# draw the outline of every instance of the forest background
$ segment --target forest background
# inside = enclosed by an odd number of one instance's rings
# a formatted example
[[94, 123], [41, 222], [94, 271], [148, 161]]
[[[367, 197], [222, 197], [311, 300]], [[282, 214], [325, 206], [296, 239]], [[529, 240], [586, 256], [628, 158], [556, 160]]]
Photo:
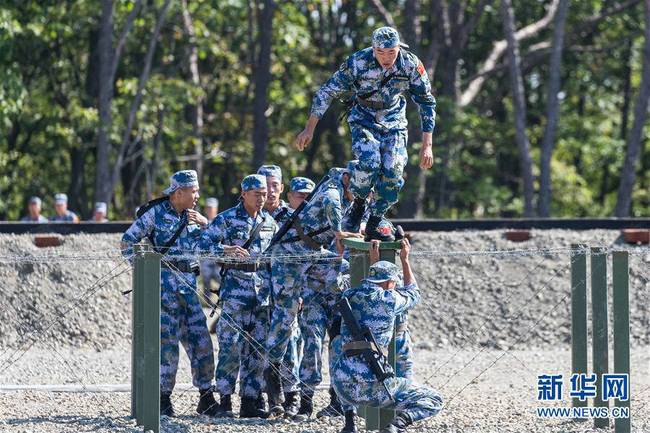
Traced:
[[333, 0], [311, 1], [242, 0], [0, 0], [0, 219], [19, 219], [30, 195], [42, 196], [46, 215], [56, 192], [68, 192], [69, 207], [87, 218], [95, 201], [108, 201], [110, 219], [131, 219], [136, 206], [161, 193], [173, 171], [192, 167], [200, 173], [202, 197], [219, 196], [222, 210], [236, 202], [240, 179], [263, 163], [280, 164], [286, 179], [303, 174], [316, 180], [332, 166], [341, 166], [352, 157], [348, 126], [338, 120], [343, 105], [335, 103], [319, 124], [312, 143], [303, 154], [290, 145], [305, 123], [314, 93], [352, 52], [370, 45], [372, 29], [384, 25], [395, 26], [429, 72], [437, 102], [437, 122], [434, 134], [434, 169], [424, 172], [419, 169], [420, 124], [416, 107], [409, 103], [409, 163], [406, 169], [406, 184], [393, 216], [423, 218], [647, 216], [650, 210], [650, 155], [645, 146], [650, 132], [645, 128], [650, 94], [650, 0], [421, 0]]

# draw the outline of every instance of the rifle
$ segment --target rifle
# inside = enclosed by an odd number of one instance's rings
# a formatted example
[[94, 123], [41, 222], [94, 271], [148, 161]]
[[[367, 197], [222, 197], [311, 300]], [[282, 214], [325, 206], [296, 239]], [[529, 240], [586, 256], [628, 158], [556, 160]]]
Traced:
[[330, 180], [330, 175], [325, 175], [309, 194], [301, 204], [294, 211], [274, 236], [270, 242], [265, 252], [268, 251], [284, 237], [288, 231], [289, 231], [300, 214], [311, 200], [319, 189], [326, 181]]
[[361, 355], [375, 377], [383, 386], [393, 402], [395, 401], [387, 386], [385, 380], [389, 378], [395, 377], [394, 372], [385, 368], [387, 361], [370, 329], [366, 326], [362, 327], [358, 322], [354, 316], [351, 307], [347, 298], [343, 297], [336, 304], [336, 308], [354, 340], [353, 342], [347, 344], [349, 348], [346, 349], [344, 344], [344, 352], [346, 356], [352, 356]]

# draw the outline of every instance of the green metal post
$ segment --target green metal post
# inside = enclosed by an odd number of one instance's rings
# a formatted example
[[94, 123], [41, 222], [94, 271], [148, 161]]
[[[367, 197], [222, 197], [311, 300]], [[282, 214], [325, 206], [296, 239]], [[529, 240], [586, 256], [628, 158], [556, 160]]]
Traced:
[[[628, 374], [628, 383], [631, 389], [631, 381], [629, 380], [630, 368], [630, 342], [629, 319], [629, 264], [627, 251], [615, 251], [612, 258], [613, 266], [613, 289], [614, 331], [613, 335], [614, 341], [614, 372], [617, 374]], [[615, 433], [629, 433], [631, 428], [631, 412], [629, 418], [615, 418]], [[628, 401], [615, 400], [615, 407], [626, 407], [629, 411], [630, 405], [631, 395], [628, 395]]]
[[143, 426], [145, 431], [151, 430], [156, 433], [160, 433], [160, 402], [159, 398], [160, 390], [159, 370], [160, 366], [160, 280], [161, 256], [138, 244], [134, 249], [133, 296], [133, 325], [132, 348], [132, 416], [136, 418], [136, 424]]
[[[608, 307], [607, 284], [607, 254], [603, 248], [598, 247], [591, 249], [591, 268], [592, 310], [593, 336], [592, 353], [593, 371], [596, 375], [597, 380], [596, 385], [597, 395], [594, 399], [594, 407], [609, 407], [608, 402], [602, 399], [602, 375], [608, 373]], [[597, 428], [609, 427], [609, 418], [594, 418], [594, 426]]]
[[[587, 255], [586, 246], [582, 245], [574, 244], [571, 247], [572, 251], [571, 256], [571, 331], [572, 353], [572, 374], [588, 373], [588, 347], [587, 342], [588, 338], [587, 317]], [[573, 398], [572, 403], [573, 407], [585, 407], [589, 404], [587, 400], [582, 401], [578, 398]]]
[[[350, 249], [351, 256], [350, 261], [350, 278], [351, 287], [360, 284], [367, 274], [369, 266], [369, 257], [368, 253], [370, 244], [359, 239], [344, 239], [344, 245]], [[379, 430], [391, 422], [394, 417], [394, 411], [390, 410], [361, 406], [358, 414], [366, 420], [366, 430]], [[395, 263], [396, 251], [401, 248], [401, 242], [382, 242], [380, 245], [380, 259]], [[388, 360], [393, 369], [395, 369], [396, 354], [395, 339], [393, 338], [389, 346]]]
[[136, 419], [136, 425], [142, 425], [142, 375], [141, 371], [142, 366], [143, 332], [143, 308], [144, 304], [143, 293], [144, 279], [145, 275], [144, 270], [144, 259], [145, 245], [134, 245], [134, 252], [132, 282], [132, 361], [131, 388], [131, 416]]

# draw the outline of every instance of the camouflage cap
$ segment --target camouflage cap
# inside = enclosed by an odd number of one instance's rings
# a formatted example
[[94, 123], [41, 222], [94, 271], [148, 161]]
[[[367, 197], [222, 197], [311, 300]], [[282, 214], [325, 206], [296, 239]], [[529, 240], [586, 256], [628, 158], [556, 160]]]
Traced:
[[56, 194], [55, 195], [55, 204], [61, 204], [66, 203], [68, 202], [68, 198], [66, 194], [62, 193], [58, 193]]
[[366, 280], [373, 283], [379, 283], [387, 281], [399, 281], [399, 272], [398, 267], [394, 264], [390, 262], [381, 260], [377, 262], [370, 266]]
[[214, 197], [210, 197], [206, 199], [205, 204], [206, 207], [218, 207], [219, 203], [218, 199]]
[[312, 192], [316, 184], [311, 180], [305, 177], [293, 177], [290, 182], [290, 191], [295, 192], [301, 192], [308, 193]]
[[259, 189], [263, 189], [267, 188], [266, 177], [261, 174], [252, 174], [247, 176], [243, 179], [241, 183], [241, 187], [242, 191], [247, 191]]
[[39, 207], [41, 204], [41, 200], [40, 198], [36, 196], [32, 196], [29, 200], [28, 204], [37, 204]]
[[406, 48], [409, 46], [401, 42], [397, 30], [391, 27], [381, 27], [375, 30], [372, 35], [372, 44], [373, 48], [383, 48], [381, 49], [393, 48], [399, 46]]
[[101, 212], [105, 214], [107, 213], [107, 204], [104, 202], [96, 202], [94, 206], [94, 211], [97, 212]]
[[196, 170], [182, 170], [173, 174], [170, 178], [170, 186], [162, 192], [166, 195], [169, 195], [178, 189], [183, 188], [198, 187], [198, 176]]
[[351, 173], [357, 169], [359, 162], [359, 160], [350, 160], [347, 164], [345, 171], [348, 173]]
[[280, 167], [276, 165], [263, 165], [257, 170], [257, 174], [259, 174], [263, 175], [267, 177], [273, 177], [278, 179], [282, 182], [282, 171]]

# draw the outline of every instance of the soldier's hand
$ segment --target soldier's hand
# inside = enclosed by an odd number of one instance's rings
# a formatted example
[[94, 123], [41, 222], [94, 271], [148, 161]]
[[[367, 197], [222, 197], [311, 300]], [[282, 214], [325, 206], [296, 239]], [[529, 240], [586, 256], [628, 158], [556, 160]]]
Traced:
[[195, 210], [189, 208], [188, 213], [188, 222], [191, 223], [195, 223], [202, 227], [206, 226], [208, 223], [208, 219]]
[[409, 240], [405, 238], [401, 240], [400, 259], [403, 261], [407, 261], [409, 257], [410, 253], [411, 247]]
[[420, 168], [424, 170], [431, 168], [433, 166], [432, 143], [432, 132], [423, 132], [422, 137], [422, 146], [419, 153], [420, 161]]
[[370, 264], [372, 264], [378, 261], [379, 261], [380, 255], [380, 241], [378, 240], [372, 240], [370, 244], [369, 250], [369, 254]]
[[225, 245], [224, 248], [224, 253], [227, 255], [233, 255], [239, 257], [247, 257], [250, 255], [248, 251], [242, 247], [238, 246]]
[[296, 138], [294, 141], [294, 146], [297, 150], [302, 151], [304, 150], [306, 146], [310, 143], [313, 137], [313, 131], [306, 127]]
[[335, 232], [336, 245], [339, 256], [342, 256], [344, 252], [344, 246], [342, 242], [343, 239], [348, 238], [362, 238], [363, 236], [359, 233], [350, 232], [342, 231]]

